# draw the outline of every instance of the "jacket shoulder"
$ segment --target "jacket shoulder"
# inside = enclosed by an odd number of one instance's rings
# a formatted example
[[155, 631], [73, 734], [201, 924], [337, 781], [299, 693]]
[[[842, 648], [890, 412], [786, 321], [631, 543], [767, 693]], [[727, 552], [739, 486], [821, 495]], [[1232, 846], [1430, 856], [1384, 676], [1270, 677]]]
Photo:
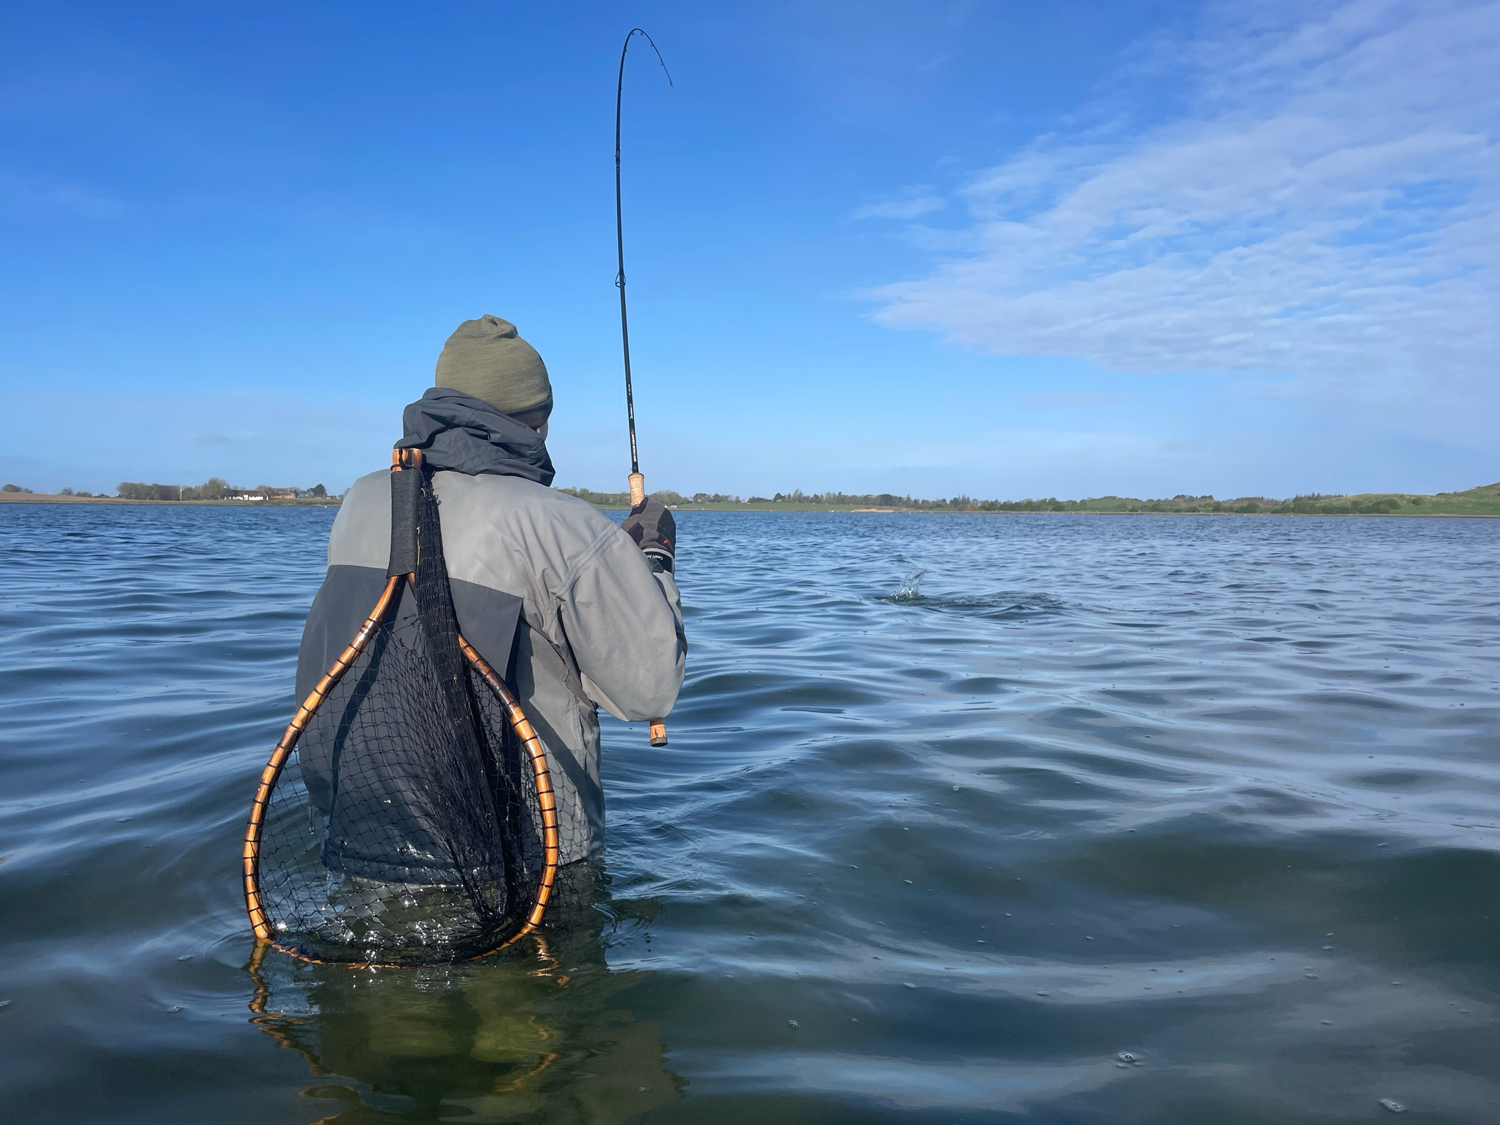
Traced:
[[584, 501], [521, 478], [485, 474], [472, 476], [440, 471], [435, 478], [443, 525], [444, 548], [450, 576], [513, 592], [524, 580], [555, 595], [565, 590], [581, 566], [588, 566], [621, 531], [612, 519]]
[[328, 549], [328, 565], [377, 566], [384, 569], [389, 561], [390, 545], [390, 470], [378, 470], [357, 479], [345, 494], [331, 530]]
[[603, 512], [583, 500], [535, 482], [516, 477], [487, 474], [467, 475], [449, 472], [438, 473], [435, 482], [440, 496], [445, 503], [453, 503], [475, 515], [484, 512], [484, 519], [496, 521], [516, 520], [526, 523], [538, 522], [567, 530], [591, 540], [618, 526]]

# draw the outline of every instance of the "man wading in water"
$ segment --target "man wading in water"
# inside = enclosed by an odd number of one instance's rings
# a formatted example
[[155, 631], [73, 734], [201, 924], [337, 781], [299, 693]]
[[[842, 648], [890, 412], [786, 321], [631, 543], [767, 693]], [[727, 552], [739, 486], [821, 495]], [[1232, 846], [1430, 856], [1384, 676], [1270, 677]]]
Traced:
[[[686, 646], [679, 595], [673, 576], [676, 536], [673, 516], [649, 497], [619, 527], [589, 503], [549, 489], [555, 473], [544, 443], [554, 398], [544, 362], [509, 322], [489, 315], [462, 323], [443, 346], [432, 388], [405, 409], [402, 447], [422, 449], [439, 503], [443, 550], [460, 631], [488, 662], [505, 675], [545, 747], [557, 800], [563, 865], [599, 855], [604, 846], [604, 798], [599, 779], [599, 705], [621, 720], [648, 720], [669, 714], [683, 681]], [[383, 468], [357, 480], [346, 495], [330, 534], [327, 577], [311, 609], [299, 653], [297, 695], [303, 700], [350, 638], [384, 585], [391, 539], [391, 473]]]

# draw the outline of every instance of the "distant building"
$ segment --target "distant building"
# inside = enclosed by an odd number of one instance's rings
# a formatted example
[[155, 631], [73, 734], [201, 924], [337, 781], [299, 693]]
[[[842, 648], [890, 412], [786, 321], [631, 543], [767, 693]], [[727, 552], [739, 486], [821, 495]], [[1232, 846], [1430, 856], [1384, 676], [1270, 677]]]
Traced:
[[260, 486], [254, 489], [233, 489], [226, 491], [224, 498], [232, 500], [258, 501], [273, 500], [288, 500], [297, 498], [297, 490], [290, 488]]

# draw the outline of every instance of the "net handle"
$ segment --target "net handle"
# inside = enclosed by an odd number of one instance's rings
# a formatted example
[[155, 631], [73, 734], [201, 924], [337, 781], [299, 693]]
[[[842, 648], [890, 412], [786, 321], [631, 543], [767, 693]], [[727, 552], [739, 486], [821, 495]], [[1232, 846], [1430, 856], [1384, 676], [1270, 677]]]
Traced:
[[260, 848], [266, 811], [272, 791], [290, 754], [295, 748], [308, 723], [346, 672], [356, 661], [388, 614], [404, 576], [397, 575], [389, 577], [375, 606], [354, 638], [303, 701], [273, 751], [262, 773], [251, 809], [242, 851], [244, 891], [251, 925], [258, 941], [272, 941], [271, 930], [261, 905], [259, 887]]
[[[262, 908], [259, 886], [260, 848], [270, 795], [290, 755], [310, 721], [327, 697], [364, 650], [395, 602], [401, 578], [413, 579], [414, 575], [391, 574], [375, 606], [353, 639], [303, 701], [273, 751], [264, 769], [252, 804], [242, 848], [242, 877], [247, 910], [257, 941], [272, 942], [271, 930]], [[420, 469], [424, 459], [421, 449], [393, 449], [391, 473]]]
[[543, 828], [543, 869], [534, 904], [525, 926], [504, 944], [508, 945], [538, 927], [551, 896], [559, 860], [559, 833], [554, 792], [544, 748], [516, 698], [493, 668], [460, 633], [457, 640], [461, 653], [498, 699], [528, 758], [533, 773]]
[[[244, 891], [252, 928], [259, 943], [273, 943], [272, 933], [261, 906], [259, 890], [259, 855], [265, 815], [272, 791], [309, 721], [335, 686], [363, 652], [375, 631], [385, 620], [404, 576], [389, 577], [380, 597], [359, 632], [302, 703], [263, 770], [252, 806], [243, 847]], [[496, 696], [528, 757], [536, 786], [543, 827], [544, 865], [534, 904], [524, 927], [497, 949], [510, 944], [539, 927], [554, 886], [559, 857], [559, 832], [555, 798], [545, 752], [534, 729], [517, 700], [493, 668], [460, 633], [457, 641], [464, 657]]]

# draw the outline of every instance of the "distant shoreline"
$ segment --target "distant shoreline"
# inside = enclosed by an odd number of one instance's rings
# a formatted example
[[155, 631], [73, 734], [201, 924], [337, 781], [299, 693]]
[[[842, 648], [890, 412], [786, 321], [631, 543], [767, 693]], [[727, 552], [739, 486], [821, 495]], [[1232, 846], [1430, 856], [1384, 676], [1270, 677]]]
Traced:
[[179, 507], [184, 506], [230, 506], [248, 508], [291, 506], [302, 506], [337, 507], [341, 503], [337, 497], [317, 498], [251, 500], [162, 500], [128, 499], [117, 497], [64, 495], [60, 494], [10, 493], [0, 492], [0, 503], [48, 503], [71, 504], [148, 505]]
[[[1209, 517], [1230, 516], [1265, 517], [1312, 516], [1334, 518], [1476, 518], [1481, 519], [1500, 518], [1500, 513], [1426, 512], [1248, 512], [1229, 510], [1220, 512], [1182, 511], [1018, 510], [989, 511], [985, 510], [875, 508], [826, 506], [822, 507], [785, 505], [701, 505], [685, 504], [671, 507], [673, 511], [784, 512], [796, 514], [904, 514], [930, 516], [982, 516], [986, 517], [1010, 515], [1031, 516], [1199, 516]], [[614, 511], [628, 510], [622, 506], [601, 505], [599, 510]]]
[[[886, 493], [858, 495], [835, 492], [807, 494], [798, 490], [768, 498], [696, 493], [691, 496], [659, 489], [655, 499], [675, 510], [818, 512], [1025, 514], [1162, 514], [1500, 516], [1500, 486], [1499, 482], [1462, 491], [1431, 494], [1392, 493], [1332, 494], [1307, 493], [1284, 499], [1252, 495], [1222, 500], [1210, 495], [1177, 495], [1170, 498], [1148, 499], [1110, 495], [1068, 500], [1054, 497], [1033, 497], [1017, 500], [979, 499], [965, 495], [947, 499], [924, 499]], [[616, 510], [630, 506], [628, 495], [570, 487], [559, 490], [603, 509]]]
[[[1500, 518], [1500, 510], [1479, 511], [1443, 510], [1445, 497], [1423, 497], [1436, 510], [1358, 511], [1295, 511], [1291, 509], [1246, 511], [1226, 507], [1222, 510], [1197, 510], [1134, 508], [1089, 508], [1072, 501], [1068, 508], [990, 509], [875, 507], [864, 505], [826, 505], [789, 502], [750, 503], [746, 502], [686, 502], [672, 506], [673, 511], [780, 512], [806, 514], [888, 514], [993, 516], [997, 515], [1182, 516], [1254, 516], [1261, 517], [1316, 516], [1388, 518]], [[27, 493], [0, 493], [0, 503], [41, 503], [186, 507], [191, 506], [213, 506], [247, 508], [280, 507], [339, 507], [341, 502], [338, 497], [252, 500], [180, 500], [130, 499], [117, 497]], [[601, 511], [625, 511], [627, 504], [592, 502]]]

